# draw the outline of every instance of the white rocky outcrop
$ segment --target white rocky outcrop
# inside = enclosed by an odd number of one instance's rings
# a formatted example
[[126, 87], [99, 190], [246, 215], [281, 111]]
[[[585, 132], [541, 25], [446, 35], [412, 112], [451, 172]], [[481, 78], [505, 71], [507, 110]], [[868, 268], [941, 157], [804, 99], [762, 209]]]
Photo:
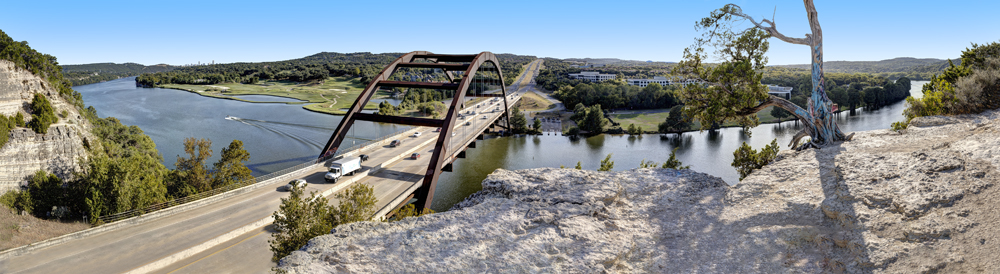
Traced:
[[543, 168], [515, 171], [497, 170], [482, 182], [484, 188], [449, 211], [390, 223], [364, 222], [339, 226], [330, 234], [312, 239], [306, 247], [282, 259], [278, 267], [291, 273], [397, 273], [592, 273], [596, 272], [681, 273], [853, 273], [996, 272], [1000, 267], [1000, 190], [995, 184], [1000, 178], [1000, 113], [989, 112], [975, 116], [918, 118], [905, 134], [882, 130], [857, 133], [853, 141], [820, 149], [781, 152], [777, 161], [731, 187], [718, 178], [696, 172], [665, 169], [639, 169], [616, 172], [604, 172]]
[[42, 93], [50, 100], [57, 115], [61, 114], [64, 109], [67, 113], [67, 117], [60, 117], [58, 123], [52, 125], [46, 134], [38, 134], [27, 128], [16, 128], [9, 133], [9, 140], [0, 150], [0, 194], [25, 182], [29, 177], [39, 170], [45, 170], [63, 179], [70, 178], [74, 172], [82, 171], [79, 160], [88, 157], [83, 144], [84, 139], [94, 140], [89, 131], [89, 122], [79, 114], [76, 108], [63, 99], [47, 81], [23, 69], [18, 68], [11, 62], [0, 59], [0, 115], [13, 116], [20, 112], [27, 120], [30, 115], [29, 105], [35, 93]]

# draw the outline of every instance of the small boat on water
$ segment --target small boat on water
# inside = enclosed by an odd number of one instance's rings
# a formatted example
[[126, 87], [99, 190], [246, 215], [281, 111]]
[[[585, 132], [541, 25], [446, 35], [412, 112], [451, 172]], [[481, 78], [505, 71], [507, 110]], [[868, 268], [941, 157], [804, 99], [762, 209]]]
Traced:
[[227, 115], [225, 119], [228, 120], [238, 120], [239, 118], [233, 116]]

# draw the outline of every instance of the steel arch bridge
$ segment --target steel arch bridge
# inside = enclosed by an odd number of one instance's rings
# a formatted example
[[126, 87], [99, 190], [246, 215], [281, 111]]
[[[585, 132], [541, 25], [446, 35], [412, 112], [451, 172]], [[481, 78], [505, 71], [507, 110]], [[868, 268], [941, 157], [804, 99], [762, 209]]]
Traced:
[[[436, 54], [425, 51], [415, 51], [403, 55], [388, 65], [371, 81], [349, 109], [319, 156], [320, 161], [331, 155], [335, 155], [355, 121], [366, 121], [441, 128], [421, 186], [413, 192], [413, 197], [418, 199], [417, 205], [430, 209], [437, 181], [445, 166], [455, 159], [449, 147], [458, 117], [467, 97], [493, 97], [502, 98], [504, 103], [502, 118], [509, 122], [509, 106], [507, 90], [497, 57], [492, 52], [483, 52], [471, 55], [456, 55]], [[367, 105], [379, 88], [410, 88], [444, 90], [454, 91], [454, 96], [442, 119], [421, 118], [361, 113], [362, 109]], [[388, 79], [401, 68], [411, 68], [438, 69], [444, 72], [448, 82], [392, 81]], [[488, 93], [470, 92], [470, 88], [482, 86], [483, 81], [500, 85], [499, 93]], [[465, 157], [463, 152], [457, 157]]]

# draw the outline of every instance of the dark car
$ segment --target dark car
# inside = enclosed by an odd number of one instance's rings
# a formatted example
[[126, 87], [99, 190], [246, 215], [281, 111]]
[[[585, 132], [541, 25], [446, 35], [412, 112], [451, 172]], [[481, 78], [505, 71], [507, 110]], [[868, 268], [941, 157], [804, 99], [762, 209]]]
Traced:
[[419, 153], [413, 153], [410, 157], [410, 158], [415, 160], [418, 159], [419, 159], [420, 155]]
[[369, 159], [369, 155], [363, 154], [359, 155], [359, 156], [362, 162], [365, 161], [367, 161]]
[[402, 141], [400, 140], [394, 140], [390, 143], [390, 147], [396, 147], [402, 144]]

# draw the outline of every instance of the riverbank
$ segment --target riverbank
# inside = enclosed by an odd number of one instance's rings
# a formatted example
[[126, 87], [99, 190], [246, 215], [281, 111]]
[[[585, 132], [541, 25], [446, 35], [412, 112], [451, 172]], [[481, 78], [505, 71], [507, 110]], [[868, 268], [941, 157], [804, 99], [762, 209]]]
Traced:
[[[324, 81], [297, 82], [277, 81], [263, 81], [256, 84], [224, 83], [209, 85], [165, 84], [158, 87], [182, 90], [208, 97], [254, 103], [265, 103], [304, 104], [303, 108], [312, 111], [325, 114], [342, 115], [346, 113], [345, 109], [350, 107], [365, 88], [365, 84], [356, 79], [344, 77], [331, 77]], [[244, 95], [261, 95], [295, 99], [301, 102], [271, 101], [260, 101], [248, 100], [236, 97]], [[373, 96], [373, 100], [389, 96], [385, 92], [380, 92]], [[370, 102], [364, 109], [377, 109], [377, 103]]]
[[818, 149], [780, 152], [778, 161], [755, 172], [735, 186], [728, 186], [719, 178], [690, 170], [640, 169], [615, 172], [544, 168], [511, 171], [498, 169], [482, 182], [482, 189], [448, 211], [391, 223], [361, 222], [336, 227], [332, 233], [312, 239], [306, 247], [281, 260], [278, 267], [291, 273], [342, 271], [357, 272], [388, 272], [398, 268], [418, 272], [485, 272], [501, 268], [516, 272], [589, 272], [858, 273], [982, 272], [1000, 268], [994, 257], [1000, 250], [1000, 222], [996, 221], [1000, 206], [992, 202], [1000, 198], [1000, 112], [993, 111], [979, 115], [917, 118], [904, 135], [886, 130], [859, 131], [852, 141]]

